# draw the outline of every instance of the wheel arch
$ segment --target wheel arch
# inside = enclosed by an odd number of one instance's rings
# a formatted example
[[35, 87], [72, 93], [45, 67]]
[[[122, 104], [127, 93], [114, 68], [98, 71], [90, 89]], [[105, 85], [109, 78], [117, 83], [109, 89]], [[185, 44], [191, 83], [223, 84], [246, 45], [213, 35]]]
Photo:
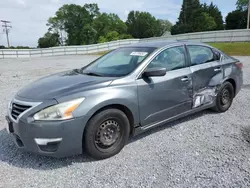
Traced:
[[[132, 110], [130, 108], [123, 104], [117, 103], [112, 103], [114, 104], [109, 104], [103, 105], [99, 107], [92, 111], [87, 121], [87, 124], [95, 115], [104, 110], [114, 108], [112, 109], [117, 109], [123, 112], [127, 117], [129, 121], [130, 125], [130, 135], [132, 134], [135, 127], [135, 125], [137, 121], [135, 115], [134, 115]], [[84, 132], [86, 127], [85, 125]]]
[[98, 113], [104, 110], [113, 108], [116, 109], [121, 110], [127, 117], [129, 121], [130, 125], [130, 134], [132, 133], [134, 126], [135, 123], [133, 122], [135, 122], [133, 114], [129, 108], [124, 105], [120, 104], [109, 104], [111, 105], [107, 105], [99, 109], [91, 116], [89, 120], [93, 117]]
[[236, 83], [234, 79], [233, 78], [229, 78], [227, 79], [223, 82], [227, 82], [231, 83], [234, 89], [234, 96], [235, 98], [236, 88]]
[[216, 87], [220, 86], [224, 83], [227, 82], [231, 83], [234, 89], [234, 95], [235, 95], [237, 87], [235, 79], [231, 77], [227, 77], [222, 80], [220, 78], [220, 74], [219, 74], [215, 76], [214, 75], [213, 79], [210, 80], [209, 85], [211, 87]]
[[[128, 138], [131, 134], [132, 133], [131, 128], [131, 126], [133, 131], [133, 121], [134, 123], [133, 115], [129, 108], [124, 105], [118, 104], [109, 104], [111, 105], [107, 105], [100, 108], [92, 114], [92, 115], [88, 120], [82, 134], [82, 151], [85, 151], [84, 150], [93, 157], [99, 159], [103, 159], [114, 155], [118, 153], [124, 146], [125, 145]], [[113, 148], [113, 145], [109, 146], [108, 147], [106, 152], [104, 151], [99, 150], [97, 145], [95, 144], [96, 136], [95, 137], [96, 132], [95, 132], [97, 127], [99, 127], [100, 119], [96, 122], [96, 121], [92, 122], [91, 119], [95, 117], [96, 115], [100, 118], [104, 117], [97, 114], [101, 112], [102, 115], [106, 115], [106, 111], [102, 111], [107, 109], [116, 109], [115, 111], [120, 110], [121, 112], [116, 114], [119, 114], [124, 120], [124, 115], [121, 114], [122, 111], [128, 118], [129, 122], [130, 125], [126, 126], [125, 132], [125, 136], [121, 136], [119, 139], [118, 145], [115, 145], [113, 149], [109, 151], [109, 147]], [[91, 121], [91, 122], [95, 124], [87, 124]], [[114, 110], [110, 110], [112, 111], [114, 112]], [[93, 141], [93, 137], [94, 135], [94, 139]]]

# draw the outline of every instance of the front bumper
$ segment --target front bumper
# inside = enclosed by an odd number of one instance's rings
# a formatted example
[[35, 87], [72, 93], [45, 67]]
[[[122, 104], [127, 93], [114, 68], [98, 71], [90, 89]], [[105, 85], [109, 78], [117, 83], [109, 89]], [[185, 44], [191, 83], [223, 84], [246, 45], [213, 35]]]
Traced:
[[10, 134], [12, 134], [15, 142], [18, 147], [23, 150], [42, 155], [50, 156], [55, 157], [63, 157], [75, 155], [82, 153], [82, 141], [83, 133], [86, 122], [84, 117], [80, 118], [70, 119], [72, 120], [58, 121], [41, 121], [25, 122], [21, 119], [17, 122], [12, 121], [9, 116], [5, 116], [8, 122], [8, 127]]

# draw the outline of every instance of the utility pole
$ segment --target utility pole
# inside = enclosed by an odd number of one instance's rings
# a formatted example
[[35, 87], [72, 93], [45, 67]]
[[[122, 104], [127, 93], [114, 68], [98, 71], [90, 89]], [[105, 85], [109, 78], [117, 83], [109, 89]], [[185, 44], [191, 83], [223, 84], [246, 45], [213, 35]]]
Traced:
[[10, 29], [8, 29], [13, 27], [11, 25], [7, 25], [11, 23], [10, 21], [2, 20], [0, 20], [3, 24], [2, 26], [4, 29], [5, 34], [6, 32], [7, 43], [9, 48], [10, 47], [9, 40], [9, 33]]
[[250, 0], [249, 0], [248, 7], [248, 14], [247, 25], [247, 29], [250, 29]]

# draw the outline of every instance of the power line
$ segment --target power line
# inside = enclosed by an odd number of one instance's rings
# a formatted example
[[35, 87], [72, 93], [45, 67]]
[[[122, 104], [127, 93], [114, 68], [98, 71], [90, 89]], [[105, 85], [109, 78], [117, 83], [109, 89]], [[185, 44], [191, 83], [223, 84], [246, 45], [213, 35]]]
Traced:
[[12, 28], [12, 26], [8, 24], [12, 23], [9, 21], [4, 20], [0, 20], [4, 25], [1, 26], [5, 29], [2, 30], [6, 33], [7, 43], [9, 48], [10, 47], [9, 40], [9, 36], [10, 28]]

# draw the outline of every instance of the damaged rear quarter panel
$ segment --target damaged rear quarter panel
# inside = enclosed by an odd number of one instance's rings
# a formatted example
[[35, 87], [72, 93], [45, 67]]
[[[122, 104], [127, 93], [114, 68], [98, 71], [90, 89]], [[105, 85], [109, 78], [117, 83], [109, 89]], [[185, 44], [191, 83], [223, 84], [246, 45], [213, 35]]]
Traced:
[[233, 64], [231, 63], [235, 62], [231, 59], [223, 60], [223, 62], [217, 61], [216, 61], [191, 67], [191, 71], [193, 72], [193, 108], [199, 107], [199, 106], [213, 103], [216, 98], [219, 88], [223, 82], [224, 83], [227, 79], [234, 79], [234, 76], [235, 72], [233, 68]]

